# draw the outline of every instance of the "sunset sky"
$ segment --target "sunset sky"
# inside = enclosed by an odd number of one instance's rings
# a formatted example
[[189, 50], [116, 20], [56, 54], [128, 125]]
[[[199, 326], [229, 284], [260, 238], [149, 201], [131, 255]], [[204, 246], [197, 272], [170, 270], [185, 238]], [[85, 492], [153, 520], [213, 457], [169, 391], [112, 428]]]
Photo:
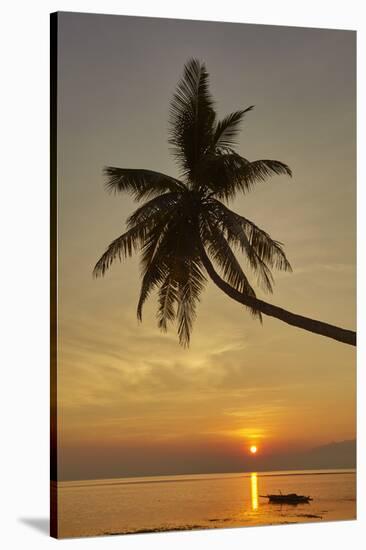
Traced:
[[[289, 310], [354, 330], [355, 324], [355, 32], [62, 13], [59, 18], [58, 213], [59, 303], [58, 383], [60, 478], [67, 479], [256, 469], [254, 461], [266, 456], [266, 467], [279, 466], [274, 456], [306, 451], [314, 447], [355, 438], [355, 348], [292, 327], [266, 316], [262, 325], [210, 283], [202, 296], [189, 350], [180, 348], [174, 326], [166, 335], [159, 332], [155, 317], [156, 296], [147, 303], [142, 325], [136, 321], [136, 308], [140, 284], [138, 258], [115, 264], [103, 279], [92, 279], [92, 268], [108, 244], [124, 231], [126, 217], [137, 205], [126, 195], [111, 196], [105, 191], [102, 170], [105, 165], [133, 168], [146, 168], [179, 176], [167, 143], [169, 102], [187, 58], [197, 57], [206, 63], [219, 116], [255, 104], [244, 125], [237, 151], [250, 160], [271, 158], [285, 162], [293, 169], [293, 180], [279, 176], [257, 186], [249, 195], [239, 197], [231, 206], [283, 243], [294, 273], [275, 273], [276, 285], [272, 297], [257, 289], [259, 296]], [[251, 444], [259, 449], [254, 457], [249, 454]]]

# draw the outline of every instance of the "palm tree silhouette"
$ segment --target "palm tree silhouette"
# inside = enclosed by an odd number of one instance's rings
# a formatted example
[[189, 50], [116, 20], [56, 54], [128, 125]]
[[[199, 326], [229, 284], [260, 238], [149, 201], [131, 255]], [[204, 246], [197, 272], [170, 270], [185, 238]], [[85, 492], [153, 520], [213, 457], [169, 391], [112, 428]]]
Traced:
[[240, 124], [245, 116], [253, 107], [234, 112], [218, 121], [208, 86], [209, 75], [203, 63], [196, 59], [190, 59], [185, 66], [183, 76], [178, 85], [170, 106], [170, 144], [180, 170], [180, 179], [150, 170], [107, 167], [105, 171], [108, 191], [130, 193], [136, 201], [147, 201], [127, 218], [127, 231], [111, 243], [94, 268], [94, 276], [104, 275], [115, 259], [121, 259], [141, 250], [142, 285], [136, 314], [141, 321], [143, 304], [153, 290], [158, 290], [158, 326], [165, 331], [169, 322], [177, 321], [179, 340], [184, 347], [189, 345], [191, 331], [201, 293], [209, 277], [229, 297], [247, 307], [252, 315], [262, 320], [262, 314], [274, 317], [294, 326], [352, 345], [356, 345], [356, 333], [293, 313], [259, 299], [235, 255], [234, 250], [244, 253], [248, 267], [255, 273], [258, 283], [266, 290], [272, 293], [273, 269], [292, 271], [281, 244], [251, 221], [228, 208], [227, 204], [239, 193], [246, 193], [257, 183], [277, 174], [291, 176], [291, 169], [285, 164], [275, 160], [258, 160], [251, 162], [236, 153], [234, 147]]

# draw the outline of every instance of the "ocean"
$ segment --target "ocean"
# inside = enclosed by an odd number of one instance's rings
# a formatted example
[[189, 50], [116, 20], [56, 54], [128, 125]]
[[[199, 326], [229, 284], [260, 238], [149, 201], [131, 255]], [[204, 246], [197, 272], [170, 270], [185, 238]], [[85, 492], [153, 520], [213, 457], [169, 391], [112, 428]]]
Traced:
[[[253, 526], [356, 519], [356, 470], [320, 470], [316, 471], [291, 471], [189, 475], [58, 482], [59, 537], [77, 537], [161, 531]], [[313, 500], [307, 504], [292, 505], [286, 504], [270, 504], [264, 494], [284, 492], [311, 496]]]

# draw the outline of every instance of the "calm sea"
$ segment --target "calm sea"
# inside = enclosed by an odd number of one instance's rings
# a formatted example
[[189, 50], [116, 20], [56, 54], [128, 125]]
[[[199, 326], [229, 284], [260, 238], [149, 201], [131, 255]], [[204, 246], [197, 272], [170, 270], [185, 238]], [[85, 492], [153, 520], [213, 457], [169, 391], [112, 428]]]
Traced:
[[[166, 476], [162, 477], [128, 478], [65, 482], [58, 482], [59, 516], [59, 537], [73, 537], [142, 532], [248, 526], [356, 519], [356, 474], [354, 470], [324, 470], [320, 471], [302, 471]], [[312, 496], [313, 501], [308, 504], [294, 505], [269, 504], [261, 495], [280, 492], [285, 493], [295, 493]]]

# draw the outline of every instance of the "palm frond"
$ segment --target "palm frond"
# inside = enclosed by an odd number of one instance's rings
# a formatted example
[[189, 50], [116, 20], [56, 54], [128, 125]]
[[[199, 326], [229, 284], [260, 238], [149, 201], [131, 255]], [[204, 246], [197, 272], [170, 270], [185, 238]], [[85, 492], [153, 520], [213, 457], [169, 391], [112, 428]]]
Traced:
[[209, 91], [208, 81], [209, 77], [204, 64], [196, 59], [192, 59], [185, 65], [183, 76], [178, 85], [170, 106], [170, 134], [169, 143], [173, 146], [172, 150], [181, 168], [182, 173], [192, 182], [195, 178], [195, 173], [200, 161], [211, 144], [214, 124], [216, 115], [213, 106], [213, 100]]
[[240, 125], [246, 113], [250, 112], [255, 106], [251, 106], [246, 109], [237, 111], [230, 114], [217, 123], [214, 133], [213, 142], [213, 146], [220, 148], [229, 148], [236, 144], [236, 138], [240, 130]]
[[271, 271], [274, 268], [285, 271], [292, 271], [291, 266], [282, 248], [282, 243], [271, 238], [268, 233], [261, 229], [249, 220], [231, 210], [219, 201], [211, 198], [208, 208], [223, 230], [229, 243], [238, 246], [245, 253], [251, 267], [258, 276], [258, 282], [262, 285], [265, 290], [272, 292], [273, 288], [272, 285], [274, 281]]
[[139, 321], [142, 321], [142, 314], [143, 306], [150, 294], [152, 290], [153, 290], [162, 283], [167, 274], [166, 266], [162, 263], [156, 262], [152, 262], [146, 270], [142, 280], [139, 299], [137, 309], [137, 317]]
[[170, 273], [161, 286], [159, 292], [159, 303], [157, 315], [158, 321], [158, 325], [161, 330], [166, 331], [167, 329], [167, 322], [173, 322], [176, 316], [175, 305], [178, 300], [178, 295], [176, 282], [173, 279]]
[[176, 192], [169, 192], [153, 198], [134, 211], [127, 219], [127, 227], [132, 227], [137, 224], [144, 223], [154, 224], [158, 221], [166, 218], [174, 209], [179, 204], [180, 194]]
[[121, 192], [128, 192], [137, 202], [143, 198], [150, 198], [168, 192], [178, 192], [185, 189], [183, 183], [176, 179], [161, 173], [149, 170], [141, 169], [130, 169], [114, 167], [105, 167], [104, 174], [107, 178], [106, 185], [107, 190], [114, 193]]
[[177, 297], [178, 301], [177, 319], [178, 325], [178, 335], [180, 343], [184, 347], [188, 347], [190, 342], [190, 336], [193, 324], [196, 317], [196, 306], [200, 299], [200, 295], [206, 282], [206, 279], [202, 271], [202, 267], [199, 261], [189, 260], [185, 262], [184, 268], [181, 272], [180, 278], [178, 284], [178, 293]]
[[144, 241], [146, 235], [147, 229], [144, 223], [141, 223], [131, 228], [113, 241], [111, 243], [96, 264], [93, 271], [94, 278], [95, 277], [103, 276], [117, 257], [121, 262], [122, 258], [131, 257], [133, 253], [137, 251]]
[[208, 159], [206, 171], [207, 171], [206, 180], [209, 179], [209, 186], [212, 191], [212, 195], [220, 199], [228, 200], [233, 199], [238, 192], [248, 193], [256, 183], [263, 182], [269, 177], [275, 175], [283, 175], [292, 176], [292, 172], [288, 166], [280, 161], [272, 160], [258, 160], [251, 162], [235, 153], [225, 153], [223, 154], [218, 154], [213, 157]]
[[[225, 281], [238, 291], [256, 298], [256, 294], [229, 244], [221, 228], [218, 223], [214, 223], [208, 217], [201, 226], [202, 241], [209, 255], [218, 266]], [[261, 319], [260, 313], [256, 310], [250, 308], [252, 314], [257, 316]]]
[[[195, 318], [196, 305], [207, 279], [203, 274], [198, 260], [187, 251], [190, 245], [189, 239], [184, 239], [187, 241], [182, 248], [182, 244], [177, 236], [177, 229], [173, 222], [168, 224], [164, 234], [149, 238], [145, 245], [141, 262], [144, 272], [137, 312], [138, 318], [142, 320], [142, 309], [145, 302], [154, 289], [159, 289], [157, 318], [159, 328], [164, 331], [167, 329], [167, 323], [177, 319], [179, 341], [185, 348], [189, 345], [191, 329]], [[182, 252], [187, 246], [186, 253]]]
[[152, 291], [163, 282], [169, 272], [166, 261], [166, 255], [167, 249], [166, 242], [169, 238], [169, 221], [163, 220], [160, 224], [151, 229], [143, 244], [142, 251], [141, 260], [140, 260], [143, 277], [137, 311], [137, 316], [140, 321], [142, 320], [142, 314], [143, 306]]
[[279, 270], [291, 272], [292, 268], [283, 250], [283, 245], [282, 243], [271, 238], [270, 235], [246, 218], [240, 216], [241, 223], [246, 234], [250, 245], [255, 251], [258, 257], [264, 262], [272, 268], [275, 268]]
[[209, 223], [209, 232], [206, 233], [205, 238], [205, 245], [213, 261], [218, 265], [222, 272], [223, 278], [234, 288], [251, 296], [255, 296], [255, 293], [241, 267], [225, 237], [219, 227]]
[[167, 216], [164, 227], [156, 225], [150, 232], [146, 239], [142, 250], [141, 265], [144, 275], [138, 307], [138, 318], [141, 319], [143, 305], [150, 294], [155, 289], [159, 289], [157, 318], [159, 328], [166, 330], [168, 322], [177, 319], [179, 341], [184, 347], [189, 345], [190, 333], [195, 316], [196, 305], [206, 280], [200, 268], [200, 262], [195, 241], [195, 231], [192, 226], [188, 232], [190, 216], [189, 206], [182, 201], [178, 209], [174, 209], [175, 215]]
[[177, 200], [178, 193], [166, 193], [151, 200], [136, 210], [127, 220], [128, 231], [123, 234], [112, 242], [96, 264], [94, 268], [93, 275], [96, 277], [104, 275], [116, 258], [120, 259], [132, 256], [133, 252], [136, 252], [143, 247], [147, 248], [152, 238], [152, 235], [162, 233], [164, 227], [169, 220]]

